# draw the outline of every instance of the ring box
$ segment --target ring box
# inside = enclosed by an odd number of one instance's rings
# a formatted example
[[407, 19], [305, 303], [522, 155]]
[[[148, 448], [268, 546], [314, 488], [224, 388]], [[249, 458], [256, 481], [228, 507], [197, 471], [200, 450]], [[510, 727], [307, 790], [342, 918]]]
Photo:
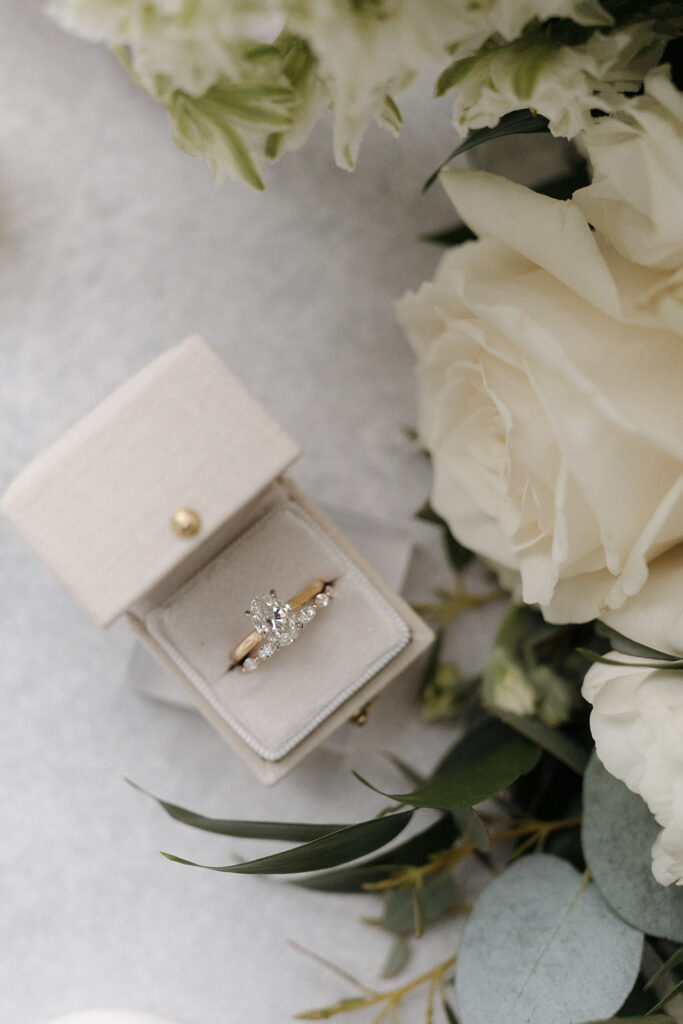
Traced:
[[[23, 470], [8, 488], [0, 508], [28, 544], [48, 564], [86, 611], [103, 627], [122, 616], [171, 677], [183, 686], [202, 712], [264, 782], [274, 784], [333, 731], [418, 659], [434, 640], [431, 630], [367, 563], [316, 504], [284, 473], [300, 455], [300, 448], [205, 341], [195, 335], [165, 353], [123, 385]], [[303, 630], [297, 640], [250, 673], [228, 668], [231, 650], [252, 628], [244, 614], [253, 597], [275, 588], [280, 598], [289, 598], [317, 577], [334, 582], [334, 600]], [[199, 530], [176, 533], [171, 522], [180, 508], [197, 512]]]

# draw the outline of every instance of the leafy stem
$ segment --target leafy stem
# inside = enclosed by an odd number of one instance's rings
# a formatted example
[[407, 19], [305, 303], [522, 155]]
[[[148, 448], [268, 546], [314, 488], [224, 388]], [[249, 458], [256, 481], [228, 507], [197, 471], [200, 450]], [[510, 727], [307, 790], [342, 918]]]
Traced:
[[[406, 995], [427, 984], [427, 1020], [431, 1019], [429, 1015], [433, 1008], [435, 996], [444, 991], [448, 973], [455, 963], [456, 957], [452, 956], [410, 981], [388, 991], [382, 992], [366, 987], [354, 979], [351, 979], [361, 992], [359, 996], [343, 999], [329, 1006], [304, 1012], [296, 1015], [297, 1020], [325, 1020], [346, 1012], [378, 1006], [380, 1010], [373, 1024], [397, 1019], [402, 1002]], [[326, 964], [337, 973], [341, 973], [334, 965]], [[321, 960], [316, 954], [314, 959]]]
[[[390, 877], [374, 883], [366, 883], [364, 888], [369, 891], [384, 891], [392, 889], [422, 886], [427, 877], [455, 867], [477, 850], [475, 844], [468, 839], [455, 846], [433, 855], [426, 864], [401, 868]], [[520, 855], [533, 847], [538, 850], [542, 849], [549, 835], [557, 831], [577, 827], [581, 824], [581, 817], [572, 817], [549, 822], [539, 821], [522, 822], [517, 825], [490, 835], [491, 844], [521, 838], [525, 840], [513, 853], [513, 858]]]
[[502, 589], [496, 588], [483, 594], [473, 593], [463, 588], [452, 592], [441, 592], [442, 600], [437, 603], [415, 604], [415, 609], [419, 614], [430, 618], [442, 626], [451, 624], [460, 614], [473, 608], [480, 607], [496, 602], [508, 596]]

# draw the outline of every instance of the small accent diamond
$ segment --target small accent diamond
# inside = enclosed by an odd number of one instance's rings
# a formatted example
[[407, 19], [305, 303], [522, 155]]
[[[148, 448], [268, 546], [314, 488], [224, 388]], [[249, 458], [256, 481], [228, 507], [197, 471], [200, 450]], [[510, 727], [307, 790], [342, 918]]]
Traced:
[[317, 609], [315, 605], [305, 605], [299, 612], [299, 619], [302, 625], [303, 625], [311, 621], [315, 616], [317, 612]]
[[316, 605], [321, 609], [326, 607], [330, 604], [331, 596], [327, 592], [323, 592], [316, 595], [315, 600]]
[[258, 655], [259, 659], [264, 660], [273, 656], [276, 652], [278, 648], [276, 643], [269, 640], [265, 640], [258, 649]]
[[255, 671], [259, 666], [259, 659], [252, 657], [247, 657], [242, 665], [242, 671], [247, 673]]

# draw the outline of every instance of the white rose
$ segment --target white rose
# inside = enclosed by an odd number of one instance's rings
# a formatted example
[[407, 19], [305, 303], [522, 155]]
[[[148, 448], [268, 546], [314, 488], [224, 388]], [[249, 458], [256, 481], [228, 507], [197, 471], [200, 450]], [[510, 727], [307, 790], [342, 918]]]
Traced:
[[593, 179], [591, 184], [575, 193], [573, 199], [592, 225], [628, 260], [660, 269], [679, 270], [683, 265], [683, 97], [670, 80], [668, 66], [662, 65], [649, 74], [644, 83], [644, 94], [631, 99], [620, 114], [593, 120], [582, 138], [593, 168]]
[[461, 542], [495, 563], [520, 573], [523, 601], [540, 605], [549, 622], [582, 621], [607, 616], [638, 594], [647, 580], [649, 563], [683, 540], [683, 402], [679, 399], [683, 367], [682, 338], [640, 302], [666, 274], [625, 261], [589, 224], [576, 203], [551, 200], [503, 179], [480, 172], [454, 170], [441, 177], [461, 216], [481, 239], [447, 252], [433, 281], [400, 301], [398, 314], [418, 356], [420, 434], [434, 461], [432, 504]]
[[583, 695], [592, 704], [591, 725], [598, 756], [608, 770], [644, 799], [662, 830], [659, 834], [652, 849], [652, 867], [654, 876], [662, 885], [683, 884], [683, 712], [683, 675], [680, 671], [651, 668], [640, 659], [612, 652], [612, 658], [628, 663], [628, 667], [600, 664], [592, 666], [584, 680]]

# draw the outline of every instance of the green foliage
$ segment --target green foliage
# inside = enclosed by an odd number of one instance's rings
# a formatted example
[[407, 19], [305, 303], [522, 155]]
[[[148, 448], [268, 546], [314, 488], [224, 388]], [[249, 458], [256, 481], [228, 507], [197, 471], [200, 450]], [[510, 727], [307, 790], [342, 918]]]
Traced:
[[489, 1024], [495, 1020], [511, 1024], [527, 1024], [531, 1021], [547, 1024], [569, 1024], [617, 1012], [637, 978], [644, 938], [609, 909], [595, 885], [564, 861], [546, 854], [534, 854], [516, 862], [483, 890], [463, 931], [456, 971], [456, 989], [462, 1024]]
[[683, 943], [683, 892], [679, 886], [662, 887], [653, 877], [651, 867], [651, 848], [660, 830], [643, 800], [620, 781], [608, 773], [594, 754], [585, 773], [584, 788], [584, 813], [582, 840], [585, 858], [596, 884], [607, 902], [626, 921], [648, 934]]
[[468, 135], [446, 158], [429, 177], [423, 186], [422, 192], [426, 192], [435, 182], [440, 172], [453, 160], [467, 151], [492, 140], [510, 135], [545, 133], [549, 132], [547, 119], [527, 109], [521, 109], [509, 113], [503, 116], [495, 127], [473, 130]]
[[400, 844], [385, 851], [373, 859], [354, 866], [333, 871], [320, 873], [294, 882], [298, 886], [319, 891], [338, 892], [363, 892], [366, 886], [389, 879], [400, 867], [409, 866], [418, 867], [427, 863], [436, 852], [450, 847], [459, 834], [453, 817], [447, 813], [431, 824], [426, 829]]
[[437, 919], [446, 911], [454, 907], [457, 893], [451, 870], [445, 870], [427, 878], [422, 886], [391, 890], [386, 896], [382, 921], [385, 927], [396, 934], [405, 936], [413, 934], [418, 937], [423, 934], [425, 927]]
[[683, 946], [681, 946], [671, 955], [650, 978], [645, 986], [645, 990], [650, 989], [669, 973], [679, 968], [683, 967]]
[[590, 632], [590, 627], [572, 626], [554, 626], [545, 622], [539, 613], [523, 605], [512, 605], [501, 624], [484, 670], [483, 699], [489, 707], [521, 716], [537, 716], [546, 726], [554, 727], [568, 723], [574, 712], [582, 707], [580, 685], [590, 662], [577, 652], [577, 646]]
[[516, 715], [498, 708], [491, 707], [487, 709], [503, 722], [520, 733], [532, 742], [580, 775], [584, 772], [589, 756], [589, 751], [565, 733], [556, 728], [551, 727], [534, 718]]
[[359, 780], [373, 790], [402, 804], [439, 809], [448, 809], [470, 807], [505, 789], [516, 779], [533, 768], [539, 757], [538, 748], [502, 723], [490, 719], [457, 743], [442, 762], [435, 776], [411, 792], [403, 793], [387, 793], [374, 786], [358, 774], [354, 773]]
[[319, 824], [251, 821], [228, 819], [219, 819], [207, 817], [155, 796], [130, 780], [126, 780], [134, 788], [157, 802], [171, 818], [192, 827], [205, 831], [222, 835], [242, 838], [265, 839], [298, 842], [313, 840], [342, 829], [344, 825], [334, 824]]
[[448, 557], [451, 566], [458, 572], [462, 571], [474, 557], [472, 552], [466, 548], [453, 536], [447, 522], [427, 503], [416, 513], [416, 517], [424, 521], [432, 523], [438, 526], [442, 529]]
[[166, 853], [162, 854], [169, 860], [187, 865], [225, 873], [266, 874], [278, 874], [314, 871], [335, 866], [365, 855], [391, 841], [406, 827], [412, 816], [412, 811], [405, 811], [344, 827], [292, 849], [255, 860], [224, 866], [203, 865]]
[[410, 955], [410, 944], [405, 936], [400, 934], [395, 937], [381, 971], [382, 977], [389, 978], [396, 976], [405, 967]]

